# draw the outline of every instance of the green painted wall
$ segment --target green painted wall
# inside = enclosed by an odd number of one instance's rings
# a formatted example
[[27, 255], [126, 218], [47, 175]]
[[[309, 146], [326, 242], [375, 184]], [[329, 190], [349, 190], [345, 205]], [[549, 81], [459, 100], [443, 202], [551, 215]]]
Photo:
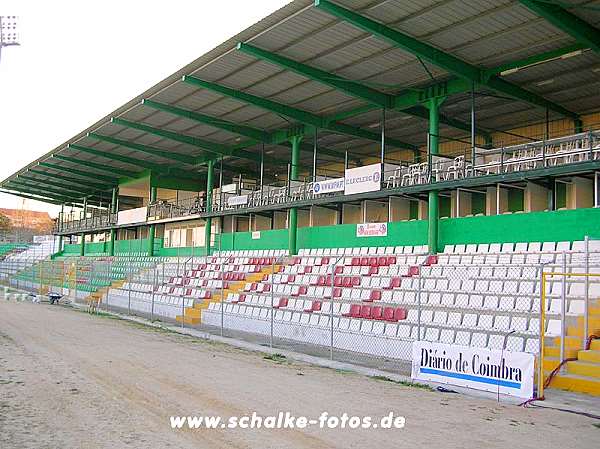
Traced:
[[422, 245], [427, 243], [427, 220], [396, 222], [389, 223], [387, 237], [356, 237], [356, 225], [352, 224], [309, 228], [300, 228], [298, 231], [298, 248], [323, 248], [346, 247], [377, 246]]
[[[586, 235], [600, 240], [600, 208], [510, 214], [495, 216], [483, 216], [446, 219], [439, 220], [439, 244], [441, 249], [447, 244], [476, 243], [550, 241], [567, 241], [582, 240]], [[388, 237], [378, 237], [362, 238], [356, 237], [356, 225], [340, 225], [298, 229], [298, 248], [321, 248], [375, 246], [421, 245], [427, 243], [427, 220], [388, 223]], [[215, 251], [220, 250], [288, 249], [288, 236], [287, 229], [261, 231], [261, 239], [252, 239], [252, 232], [224, 233], [220, 244], [218, 235], [214, 247]], [[204, 248], [163, 248], [163, 239], [156, 239], [156, 256], [178, 256], [204, 255]], [[142, 240], [124, 240], [115, 242], [115, 254], [138, 253], [147, 253], [147, 240]], [[86, 254], [103, 254], [105, 250], [103, 243], [87, 243]], [[65, 245], [64, 255], [78, 255], [80, 248], [78, 244]]]
[[439, 230], [440, 248], [447, 244], [474, 243], [553, 241], [568, 241], [581, 240], [587, 235], [593, 238], [600, 238], [600, 209], [592, 208], [546, 212], [539, 212], [510, 214], [495, 216], [485, 216], [460, 218], [441, 220]]
[[[235, 250], [274, 249], [288, 249], [288, 234], [287, 229], [281, 229], [279, 230], [270, 230], [260, 231], [260, 239], [252, 239], [252, 232], [247, 232], [227, 233], [222, 234], [221, 247], [217, 238], [214, 249], [218, 251], [219, 247], [223, 250]], [[300, 235], [303, 228], [299, 228], [297, 233]]]

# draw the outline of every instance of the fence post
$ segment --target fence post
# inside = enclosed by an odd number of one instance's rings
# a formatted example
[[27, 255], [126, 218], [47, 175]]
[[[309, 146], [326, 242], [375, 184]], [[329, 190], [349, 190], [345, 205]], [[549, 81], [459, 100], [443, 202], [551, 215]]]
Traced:
[[[583, 343], [582, 348], [586, 350], [586, 347], [589, 329], [589, 320], [588, 316], [589, 302], [589, 278], [590, 270], [589, 272], [590, 265], [589, 242], [589, 236], [586, 235], [584, 240], [585, 248], [585, 273], [586, 275], [584, 279], [585, 281], [584, 313], [584, 322]], [[591, 141], [591, 132], [590, 134], [590, 143]]]
[[336, 258], [332, 267], [331, 282], [331, 295], [330, 318], [330, 360], [333, 360], [334, 334], [333, 318], [334, 296], [334, 289], [335, 284], [334, 280], [338, 259]]
[[421, 339], [421, 307], [422, 309], [421, 300], [422, 278], [421, 271], [421, 267], [419, 264], [418, 269], [418, 279], [417, 302], [418, 307], [417, 326], [417, 340], [420, 341]]
[[273, 338], [274, 316], [274, 284], [275, 264], [275, 260], [273, 260], [272, 263], [271, 281], [270, 288], [271, 307], [270, 310], [270, 348], [273, 348]]
[[[220, 332], [221, 338], [224, 334], [224, 311], [226, 303], [222, 295], [223, 295], [223, 291], [221, 294], [221, 321]], [[205, 264], [207, 264], [207, 258], [205, 255], [204, 261], [205, 259]]]
[[563, 251], [562, 256], [562, 265], [561, 267], [563, 275], [562, 277], [561, 306], [561, 333], [560, 356], [560, 364], [565, 360], [565, 348], [566, 326], [566, 282], [567, 278], [566, 273], [567, 266], [566, 261], [566, 251]]
[[152, 271], [153, 271], [153, 282], [152, 286], [151, 303], [151, 321], [154, 321], [154, 311], [155, 297], [155, 293], [157, 286], [157, 267], [155, 266]]
[[539, 344], [538, 367], [538, 398], [544, 398], [544, 370], [543, 366], [544, 356], [544, 350], [545, 346], [544, 342], [545, 328], [545, 311], [546, 289], [546, 276], [544, 272], [544, 265], [540, 264], [540, 303], [539, 336]]
[[[222, 281], [221, 286], [221, 336], [223, 336], [224, 316], [225, 299], [224, 294], [224, 283], [223, 281], [225, 270], [223, 258], [221, 252], [221, 250], [219, 250], [219, 256], [221, 259], [221, 277]], [[221, 246], [220, 243], [219, 246]]]

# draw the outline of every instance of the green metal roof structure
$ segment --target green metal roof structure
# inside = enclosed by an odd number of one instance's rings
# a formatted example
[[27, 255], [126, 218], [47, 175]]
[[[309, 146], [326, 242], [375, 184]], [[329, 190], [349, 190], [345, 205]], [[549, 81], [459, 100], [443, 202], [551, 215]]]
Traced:
[[300, 165], [311, 167], [316, 138], [319, 162], [343, 161], [347, 149], [354, 163], [380, 153], [382, 116], [385, 112], [387, 150], [407, 150], [416, 154], [426, 145], [428, 112], [423, 103], [432, 98], [447, 97], [440, 110], [441, 135], [449, 140], [470, 135], [472, 91], [476, 99], [476, 134], [487, 139], [492, 132], [565, 117], [576, 122], [582, 114], [600, 110], [600, 7], [596, 1], [476, 0], [296, 0], [204, 55], [6, 179], [0, 185], [3, 191], [53, 203], [80, 204], [86, 197], [88, 204], [108, 203], [112, 187], [148, 172], [204, 183], [207, 162], [223, 160], [224, 178], [244, 173], [256, 174], [264, 157], [266, 179], [272, 179], [290, 159], [290, 136], [302, 134]]

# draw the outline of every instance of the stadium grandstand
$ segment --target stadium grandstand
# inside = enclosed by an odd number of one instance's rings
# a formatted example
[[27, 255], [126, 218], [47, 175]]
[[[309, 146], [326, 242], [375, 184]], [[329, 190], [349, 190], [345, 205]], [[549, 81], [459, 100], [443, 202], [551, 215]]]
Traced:
[[552, 375], [551, 387], [600, 395], [600, 342], [590, 337], [600, 334], [600, 14], [591, 1], [489, 0], [466, 2], [455, 0], [295, 0], [170, 76], [1, 182], [3, 192], [62, 206], [55, 228], [56, 250], [15, 267], [10, 261], [27, 257], [27, 251], [15, 252], [0, 263], [1, 279], [16, 287], [61, 292], [98, 306], [335, 357], [403, 368], [410, 364], [412, 343], [418, 340], [536, 354], [541, 380]]

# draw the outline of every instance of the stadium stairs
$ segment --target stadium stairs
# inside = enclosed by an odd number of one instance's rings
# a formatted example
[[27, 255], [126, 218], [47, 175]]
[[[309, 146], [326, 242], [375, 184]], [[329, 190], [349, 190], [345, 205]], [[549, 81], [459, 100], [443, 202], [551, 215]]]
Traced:
[[245, 280], [234, 282], [229, 282], [226, 288], [223, 288], [222, 293], [218, 290], [212, 294], [210, 298], [205, 301], [199, 302], [195, 302], [193, 306], [184, 308], [184, 315], [176, 315], [176, 321], [192, 325], [200, 324], [202, 311], [208, 308], [211, 303], [221, 303], [231, 294], [236, 294], [243, 290], [247, 282], [254, 283], [263, 279], [274, 271], [277, 272], [282, 268], [279, 264], [274, 266], [264, 266], [259, 272], [247, 275]]
[[[568, 326], [565, 342], [565, 358], [570, 360], [566, 362], [565, 366], [550, 382], [550, 387], [570, 391], [584, 393], [600, 397], [600, 339], [591, 340], [589, 348], [583, 348], [583, 332], [584, 326], [583, 317], [577, 317], [576, 325]], [[545, 348], [544, 367], [547, 375], [559, 366], [561, 337], [555, 337], [550, 345]], [[596, 300], [590, 305], [589, 312], [589, 334], [600, 336], [600, 300]]]

